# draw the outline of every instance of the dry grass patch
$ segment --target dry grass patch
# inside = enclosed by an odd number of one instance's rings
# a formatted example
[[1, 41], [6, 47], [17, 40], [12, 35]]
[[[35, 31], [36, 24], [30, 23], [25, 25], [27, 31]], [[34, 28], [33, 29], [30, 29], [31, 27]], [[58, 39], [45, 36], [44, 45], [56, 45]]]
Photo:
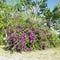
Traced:
[[37, 51], [25, 52], [19, 53], [15, 52], [11, 54], [10, 55], [10, 51], [7, 51], [3, 50], [1, 46], [0, 47], [0, 60], [60, 60], [60, 47], [56, 48], [55, 48], [44, 50], [39, 51], [38, 49]]

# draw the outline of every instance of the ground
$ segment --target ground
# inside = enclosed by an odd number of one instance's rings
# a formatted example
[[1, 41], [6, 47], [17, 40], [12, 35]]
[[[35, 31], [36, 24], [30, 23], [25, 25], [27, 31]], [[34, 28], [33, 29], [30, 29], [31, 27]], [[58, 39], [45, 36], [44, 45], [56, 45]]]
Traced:
[[5, 51], [3, 48], [2, 50], [2, 46], [0, 46], [0, 60], [60, 60], [60, 47], [47, 49], [48, 50], [43, 50], [39, 51], [39, 50], [28, 52], [23, 52], [21, 53], [13, 52], [12, 55], [10, 51]]

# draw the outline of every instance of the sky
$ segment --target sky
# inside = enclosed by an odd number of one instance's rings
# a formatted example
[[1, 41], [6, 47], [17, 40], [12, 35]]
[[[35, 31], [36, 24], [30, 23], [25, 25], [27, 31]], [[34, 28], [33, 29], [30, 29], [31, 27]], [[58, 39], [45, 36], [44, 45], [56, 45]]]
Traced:
[[[48, 9], [49, 7], [52, 12], [53, 9], [57, 4], [60, 0], [49, 0], [47, 1]], [[15, 0], [15, 2], [14, 3], [10, 3], [11, 0], [6, 0], [6, 1], [9, 5], [16, 4], [16, 2], [19, 0]]]
[[57, 5], [60, 0], [48, 0], [47, 2], [48, 8], [50, 8], [51, 12], [56, 5]]

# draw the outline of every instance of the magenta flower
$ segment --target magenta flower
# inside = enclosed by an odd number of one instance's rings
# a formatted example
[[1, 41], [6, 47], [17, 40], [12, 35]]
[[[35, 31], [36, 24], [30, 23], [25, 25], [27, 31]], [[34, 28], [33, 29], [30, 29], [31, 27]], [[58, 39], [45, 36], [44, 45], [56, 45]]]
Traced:
[[13, 38], [17, 38], [17, 37], [15, 33], [12, 33], [11, 36]]
[[24, 28], [19, 26], [15, 29], [18, 30], [24, 30]]
[[33, 40], [33, 38], [30, 34], [29, 39], [32, 40]]
[[36, 41], [32, 40], [31, 39], [31, 43], [34, 43]]
[[20, 39], [20, 42], [23, 43], [25, 42], [25, 37], [26, 33], [23, 33], [23, 34]]
[[33, 49], [31, 48], [27, 48], [27, 51], [31, 51]]
[[23, 43], [25, 42], [25, 38], [23, 37], [21, 37], [20, 42]]
[[20, 44], [16, 47], [19, 49], [20, 49]]
[[27, 45], [24, 43], [22, 43], [22, 46], [25, 47]]

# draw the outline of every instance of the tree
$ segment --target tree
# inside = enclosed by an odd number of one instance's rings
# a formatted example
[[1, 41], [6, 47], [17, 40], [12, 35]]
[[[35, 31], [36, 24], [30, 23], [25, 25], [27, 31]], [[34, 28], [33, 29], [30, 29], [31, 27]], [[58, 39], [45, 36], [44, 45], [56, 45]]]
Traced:
[[[60, 19], [60, 6], [59, 5], [60, 3], [58, 3], [58, 5], [54, 7], [53, 11], [51, 13], [50, 9], [46, 8], [43, 14], [45, 18], [47, 21], [47, 25], [50, 29], [51, 25], [50, 23], [51, 21], [52, 25], [53, 23], [52, 28], [53, 26], [54, 25], [55, 28], [55, 26], [57, 26], [58, 26], [56, 21]], [[56, 23], [54, 24], [57, 24], [55, 25], [53, 24]]]

